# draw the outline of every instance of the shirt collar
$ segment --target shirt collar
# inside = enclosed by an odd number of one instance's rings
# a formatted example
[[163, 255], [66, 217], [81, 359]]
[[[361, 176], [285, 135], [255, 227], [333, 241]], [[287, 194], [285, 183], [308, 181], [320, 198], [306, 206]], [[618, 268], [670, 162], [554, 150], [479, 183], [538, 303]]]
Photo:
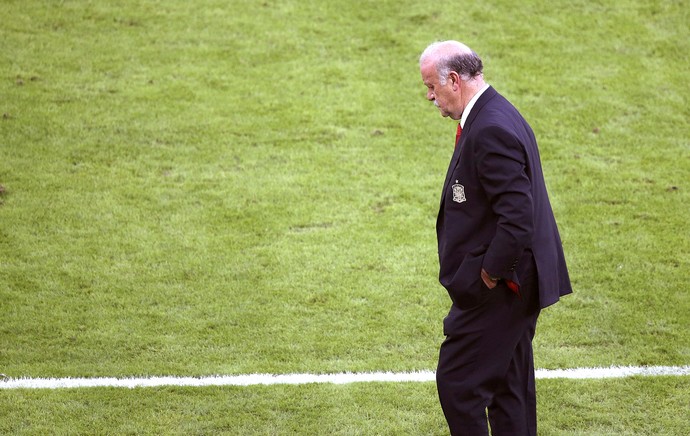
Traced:
[[471, 110], [476, 102], [483, 93], [491, 86], [487, 84], [479, 90], [473, 97], [469, 102], [463, 111], [460, 123], [461, 128], [464, 128], [464, 125], [469, 115]]

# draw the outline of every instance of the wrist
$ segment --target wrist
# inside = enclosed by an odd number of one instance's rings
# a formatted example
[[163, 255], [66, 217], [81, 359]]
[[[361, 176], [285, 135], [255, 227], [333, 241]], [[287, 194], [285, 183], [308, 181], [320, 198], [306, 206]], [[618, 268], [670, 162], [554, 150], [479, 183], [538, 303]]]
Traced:
[[487, 272], [483, 267], [481, 271], [481, 276], [484, 281], [487, 282], [494, 284], [501, 280], [499, 277], [494, 277]]

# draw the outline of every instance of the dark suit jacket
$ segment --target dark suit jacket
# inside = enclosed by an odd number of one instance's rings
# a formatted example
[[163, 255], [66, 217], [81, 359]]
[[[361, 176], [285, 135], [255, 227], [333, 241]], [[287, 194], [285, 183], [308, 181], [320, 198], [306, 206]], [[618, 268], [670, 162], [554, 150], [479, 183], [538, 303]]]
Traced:
[[440, 282], [447, 290], [455, 305], [464, 309], [480, 304], [487, 290], [480, 277], [482, 267], [492, 276], [510, 280], [520, 284], [520, 276], [528, 273], [526, 269], [536, 267], [539, 301], [542, 308], [555, 303], [561, 296], [572, 292], [559, 234], [545, 186], [537, 144], [532, 129], [512, 104], [490, 87], [479, 98], [469, 114], [449, 167], [444, 185], [437, 222], [438, 247], [440, 266]]

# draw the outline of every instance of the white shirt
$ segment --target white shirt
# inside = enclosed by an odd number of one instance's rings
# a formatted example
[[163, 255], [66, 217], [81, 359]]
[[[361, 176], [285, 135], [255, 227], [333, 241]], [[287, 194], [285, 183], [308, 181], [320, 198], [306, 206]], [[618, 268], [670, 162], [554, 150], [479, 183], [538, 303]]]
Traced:
[[476, 102], [483, 93], [491, 86], [487, 84], [477, 92], [470, 101], [465, 108], [462, 114], [460, 124], [461, 128], [464, 128], [464, 125], [469, 115], [471, 110]]

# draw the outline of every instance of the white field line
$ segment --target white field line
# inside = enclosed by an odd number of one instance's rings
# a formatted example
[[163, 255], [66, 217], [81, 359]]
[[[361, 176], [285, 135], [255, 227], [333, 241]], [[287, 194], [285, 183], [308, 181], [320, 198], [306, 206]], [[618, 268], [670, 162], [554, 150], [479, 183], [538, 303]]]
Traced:
[[[0, 377], [0, 389], [46, 389], [100, 387], [119, 387], [128, 388], [170, 386], [242, 386], [287, 384], [292, 385], [315, 383], [323, 383], [344, 384], [362, 382], [435, 382], [435, 372], [429, 371], [396, 373], [392, 372], [318, 374], [256, 374], [221, 376], [191, 377], [157, 377], [123, 378], [106, 377], [100, 378], [24, 378]], [[617, 378], [633, 376], [690, 376], [690, 366], [614, 367], [604, 368], [580, 368], [551, 370], [543, 369], [536, 370], [536, 378], [541, 379], [594, 379]]]

